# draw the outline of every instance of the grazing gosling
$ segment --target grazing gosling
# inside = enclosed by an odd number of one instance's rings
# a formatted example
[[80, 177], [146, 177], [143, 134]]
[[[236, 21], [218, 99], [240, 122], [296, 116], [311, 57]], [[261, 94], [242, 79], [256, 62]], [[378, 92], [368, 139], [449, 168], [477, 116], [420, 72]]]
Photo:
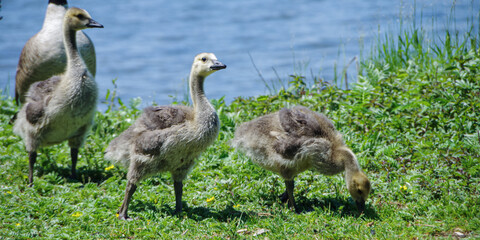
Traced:
[[[18, 105], [25, 103], [25, 96], [30, 86], [37, 81], [42, 81], [55, 75], [62, 74], [65, 70], [67, 63], [66, 51], [63, 42], [63, 32], [62, 28], [64, 16], [68, 8], [66, 0], [49, 0], [44, 22], [41, 30], [27, 41], [21, 53], [16, 71], [15, 98]], [[94, 46], [90, 38], [80, 30], [76, 32], [77, 45], [80, 53], [85, 62], [90, 73], [95, 77], [96, 71], [96, 58]]]
[[210, 145], [214, 142], [218, 135], [220, 123], [214, 108], [205, 96], [203, 84], [206, 77], [216, 71], [227, 67], [219, 61], [213, 53], [201, 53], [194, 58], [189, 80], [190, 93], [193, 104], [193, 108], [179, 105], [175, 106], [152, 106], [145, 108], [143, 114], [125, 131], [111, 142], [105, 153], [105, 158], [128, 169], [126, 190], [124, 200], [118, 212], [120, 220], [131, 220], [127, 214], [128, 206], [140, 180], [157, 173], [166, 171], [170, 172], [174, 181], [174, 188], [176, 200], [176, 208], [175, 213], [179, 214], [182, 210], [182, 195], [183, 181], [194, 164], [194, 160]]
[[246, 153], [254, 162], [262, 167], [278, 174], [285, 180], [286, 192], [280, 196], [283, 202], [288, 200], [289, 206], [294, 208], [297, 213], [299, 212], [294, 200], [293, 190], [294, 186], [294, 176], [308, 169], [313, 169], [325, 175], [333, 175], [345, 171], [346, 185], [360, 212], [364, 212], [365, 204], [371, 188], [369, 180], [362, 171], [354, 154], [344, 143], [341, 135], [335, 128], [331, 121], [323, 115], [310, 110], [302, 106], [297, 106], [291, 109], [284, 108], [278, 112], [266, 115], [240, 125], [236, 131], [231, 145]]
[[101, 24], [95, 22], [85, 10], [77, 8], [71, 8], [65, 13], [63, 27], [64, 35], [63, 39], [67, 56], [67, 67], [64, 74], [52, 77], [46, 80], [34, 83], [30, 88], [27, 94], [26, 101], [18, 113], [13, 129], [16, 134], [22, 137], [29, 156], [29, 184], [33, 184], [33, 171], [37, 155], [37, 148], [57, 144], [67, 140], [71, 149], [72, 167], [72, 177], [76, 179], [76, 165], [78, 157], [78, 150], [83, 144], [87, 133], [92, 123], [96, 107], [98, 92], [96, 82], [86, 66], [78, 51], [76, 40], [76, 31], [87, 28], [104, 28]]

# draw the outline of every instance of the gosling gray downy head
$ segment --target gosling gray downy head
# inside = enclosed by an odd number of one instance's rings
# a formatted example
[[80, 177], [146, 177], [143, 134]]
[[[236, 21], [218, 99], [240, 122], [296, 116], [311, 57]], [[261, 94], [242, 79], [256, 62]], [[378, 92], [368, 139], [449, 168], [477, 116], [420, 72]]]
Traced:
[[103, 25], [93, 20], [89, 13], [86, 10], [74, 7], [72, 7], [66, 12], [65, 17], [65, 21], [70, 25], [73, 30], [77, 31], [88, 28], [103, 28]]
[[365, 203], [371, 190], [371, 186], [370, 182], [364, 172], [358, 171], [360, 172], [353, 173], [350, 178], [351, 179], [347, 179], [347, 187], [349, 191], [357, 206], [359, 213], [363, 213], [365, 209]]
[[206, 77], [210, 75], [212, 73], [219, 70], [224, 69], [227, 67], [227, 66], [219, 61], [213, 53], [201, 53], [196, 56], [192, 65], [192, 74], [197, 74], [202, 77]]

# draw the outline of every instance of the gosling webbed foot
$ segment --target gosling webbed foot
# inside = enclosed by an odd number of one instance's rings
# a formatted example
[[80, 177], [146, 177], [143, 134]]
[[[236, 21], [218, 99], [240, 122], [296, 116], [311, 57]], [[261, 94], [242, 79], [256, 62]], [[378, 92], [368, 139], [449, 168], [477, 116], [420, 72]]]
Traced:
[[134, 219], [130, 217], [126, 214], [119, 214], [118, 217], [119, 220], [131, 221], [135, 220]]

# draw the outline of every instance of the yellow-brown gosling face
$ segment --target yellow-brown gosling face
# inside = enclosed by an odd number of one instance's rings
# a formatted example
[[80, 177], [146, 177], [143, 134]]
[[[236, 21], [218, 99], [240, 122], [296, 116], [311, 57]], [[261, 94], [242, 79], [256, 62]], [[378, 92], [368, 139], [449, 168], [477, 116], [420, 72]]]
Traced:
[[198, 74], [202, 77], [206, 77], [212, 73], [218, 70], [226, 68], [226, 65], [217, 60], [216, 56], [212, 53], [201, 53], [196, 56], [193, 64], [192, 71]]
[[367, 177], [363, 172], [356, 172], [352, 177], [351, 181], [348, 185], [348, 189], [352, 197], [355, 201], [359, 212], [363, 213], [365, 209], [365, 201], [366, 201], [371, 190], [371, 186], [370, 182]]
[[69, 25], [74, 29], [72, 30], [80, 30], [88, 28], [103, 28], [103, 25], [100, 24], [94, 20], [92, 18], [87, 11], [84, 10], [79, 8], [72, 7], [66, 12], [65, 17], [69, 21]]

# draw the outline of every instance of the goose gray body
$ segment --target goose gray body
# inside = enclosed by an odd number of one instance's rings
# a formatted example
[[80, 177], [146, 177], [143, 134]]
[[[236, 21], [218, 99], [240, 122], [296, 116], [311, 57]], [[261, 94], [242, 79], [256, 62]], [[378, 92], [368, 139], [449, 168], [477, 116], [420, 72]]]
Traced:
[[345, 177], [348, 189], [354, 199], [358, 204], [359, 210], [363, 211], [363, 207], [370, 190], [370, 182], [362, 171], [354, 154], [344, 143], [342, 136], [335, 128], [332, 122], [322, 114], [310, 110], [300, 105], [291, 109], [283, 109], [278, 112], [266, 115], [240, 125], [236, 131], [232, 145], [247, 155], [254, 162], [260, 166], [276, 173], [285, 179], [286, 193], [281, 197], [284, 201], [288, 199], [290, 206], [297, 210], [293, 196], [294, 177], [304, 171], [311, 169], [325, 175], [333, 175], [346, 171]]
[[70, 8], [65, 15], [63, 27], [65, 48], [67, 52], [67, 67], [64, 74], [52, 77], [46, 80], [34, 83], [26, 94], [26, 100], [18, 114], [13, 129], [16, 134], [22, 137], [29, 156], [30, 167], [29, 176], [29, 184], [33, 183], [33, 167], [36, 160], [36, 152], [38, 148], [68, 141], [71, 148], [72, 162], [72, 177], [76, 175], [75, 169], [79, 147], [82, 145], [93, 121], [98, 95], [97, 85], [92, 75], [88, 70], [83, 60], [79, 55], [75, 40], [76, 32], [81, 29], [103, 26], [95, 22], [85, 10], [74, 8]]
[[[172, 173], [174, 180], [183, 180], [193, 165], [195, 160], [218, 136], [219, 123], [218, 118], [214, 110], [205, 116], [201, 122], [196, 122], [195, 114], [193, 109], [185, 106], [152, 106], [145, 108], [141, 116], [125, 131], [111, 142], [106, 150], [105, 155], [106, 159], [111, 159], [114, 164], [122, 166], [129, 170], [129, 181], [136, 182], [154, 174], [167, 171]], [[135, 165], [131, 167], [131, 162], [135, 162]]]
[[[27, 41], [21, 53], [16, 72], [15, 97], [17, 104], [24, 103], [27, 92], [31, 85], [36, 82], [45, 80], [55, 75], [61, 74], [66, 70], [67, 60], [65, 48], [63, 42], [63, 31], [62, 29], [63, 19], [68, 7], [66, 0], [50, 0], [47, 9], [43, 25], [41, 30]], [[90, 73], [94, 77], [96, 73], [96, 58], [94, 46], [90, 38], [81, 31], [77, 31], [76, 34], [77, 47]]]
[[105, 152], [105, 158], [110, 160], [115, 164], [128, 168], [127, 179], [128, 180], [123, 203], [119, 210], [119, 219], [129, 220], [127, 213], [129, 203], [139, 181], [147, 177], [160, 172], [171, 172], [174, 183], [176, 202], [176, 213], [180, 213], [182, 209], [181, 201], [183, 181], [193, 166], [196, 158], [210, 145], [214, 142], [218, 135], [220, 124], [215, 110], [206, 97], [204, 92], [203, 85], [205, 79], [209, 74], [226, 67], [216, 59], [215, 55], [211, 53], [202, 53], [195, 57], [191, 70], [189, 81], [191, 98], [193, 102], [193, 108], [184, 106], [153, 106], [145, 108], [141, 116], [130, 127], [111, 142]]

